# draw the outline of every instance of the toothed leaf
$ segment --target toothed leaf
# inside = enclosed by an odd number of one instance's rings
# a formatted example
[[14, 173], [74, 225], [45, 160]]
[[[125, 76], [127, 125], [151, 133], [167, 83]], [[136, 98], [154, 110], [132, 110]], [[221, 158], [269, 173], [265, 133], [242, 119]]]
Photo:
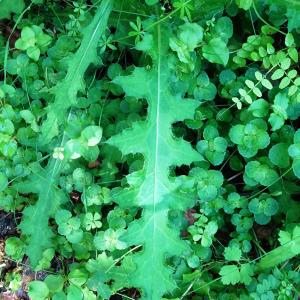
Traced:
[[[152, 39], [147, 37], [148, 42], [152, 40], [152, 47], [147, 46], [147, 51], [152, 56], [153, 62], [152, 69], [135, 68], [131, 75], [116, 77], [114, 82], [122, 87], [127, 96], [146, 99], [148, 103], [148, 115], [146, 120], [134, 123], [132, 127], [124, 130], [119, 134], [111, 138], [108, 143], [119, 148], [124, 155], [132, 153], [141, 153], [144, 157], [144, 167], [139, 176], [142, 180], [135, 180], [130, 187], [116, 193], [113, 198], [122, 206], [131, 206], [143, 208], [142, 218], [132, 222], [124, 236], [124, 240], [129, 245], [142, 245], [142, 250], [133, 255], [133, 261], [137, 267], [136, 271], [129, 275], [129, 279], [133, 286], [141, 288], [143, 292], [143, 299], [161, 299], [165, 293], [173, 291], [176, 287], [176, 283], [172, 277], [172, 269], [166, 265], [166, 256], [181, 255], [188, 245], [180, 239], [178, 232], [170, 227], [168, 223], [168, 213], [170, 209], [185, 209], [193, 205], [193, 201], [189, 195], [184, 195], [178, 189], [180, 185], [180, 178], [170, 178], [170, 167], [190, 164], [195, 161], [202, 161], [202, 156], [193, 149], [190, 144], [182, 139], [175, 138], [172, 132], [172, 124], [193, 117], [195, 110], [199, 104], [196, 100], [184, 99], [180, 93], [172, 94], [170, 87], [170, 79], [172, 75], [168, 60], [168, 52], [164, 37], [167, 33], [158, 25], [157, 32], [153, 34]], [[142, 45], [137, 46], [144, 50]]]

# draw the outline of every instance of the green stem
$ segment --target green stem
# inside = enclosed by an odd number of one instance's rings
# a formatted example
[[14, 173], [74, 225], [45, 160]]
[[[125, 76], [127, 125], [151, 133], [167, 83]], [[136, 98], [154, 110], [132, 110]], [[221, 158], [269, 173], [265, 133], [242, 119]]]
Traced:
[[277, 32], [282, 33], [280, 34], [286, 35], [286, 33], [285, 33], [279, 29], [278, 29], [270, 24], [265, 20], [262, 17], [258, 11], [255, 4], [255, 1], [253, 1], [253, 8], [257, 16], [261, 21], [272, 29], [276, 31]]

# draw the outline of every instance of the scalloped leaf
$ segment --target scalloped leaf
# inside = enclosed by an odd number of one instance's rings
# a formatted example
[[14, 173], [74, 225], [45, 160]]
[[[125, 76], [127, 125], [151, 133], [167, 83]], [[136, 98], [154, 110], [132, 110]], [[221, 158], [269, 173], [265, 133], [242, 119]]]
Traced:
[[170, 87], [170, 80], [172, 73], [169, 64], [168, 46], [165, 44], [167, 32], [158, 25], [156, 33], [145, 37], [144, 41], [137, 48], [146, 51], [152, 56], [153, 64], [151, 70], [144, 68], [135, 68], [131, 75], [117, 77], [114, 82], [122, 87], [127, 96], [146, 99], [148, 103], [148, 115], [146, 120], [135, 122], [132, 127], [124, 130], [119, 134], [109, 139], [107, 143], [116, 147], [125, 155], [132, 153], [141, 153], [144, 157], [144, 169], [136, 174], [139, 179], [132, 180], [133, 173], [127, 182], [132, 183], [129, 187], [115, 193], [114, 199], [121, 207], [139, 207], [143, 209], [141, 218], [131, 223], [124, 238], [129, 245], [142, 245], [143, 250], [133, 255], [133, 260], [137, 267], [136, 271], [129, 275], [129, 279], [133, 286], [143, 289], [143, 299], [161, 299], [164, 294], [173, 291], [177, 286], [171, 275], [173, 270], [166, 265], [166, 256], [180, 255], [189, 247], [180, 237], [176, 229], [171, 228], [168, 223], [168, 213], [171, 209], [184, 210], [194, 204], [191, 196], [179, 190], [181, 182], [180, 177], [172, 178], [170, 174], [170, 167], [190, 164], [195, 161], [203, 160], [202, 156], [192, 148], [190, 144], [182, 139], [174, 137], [172, 130], [172, 123], [193, 118], [195, 109], [199, 106], [199, 102], [189, 99], [183, 99], [181, 94], [172, 94]]

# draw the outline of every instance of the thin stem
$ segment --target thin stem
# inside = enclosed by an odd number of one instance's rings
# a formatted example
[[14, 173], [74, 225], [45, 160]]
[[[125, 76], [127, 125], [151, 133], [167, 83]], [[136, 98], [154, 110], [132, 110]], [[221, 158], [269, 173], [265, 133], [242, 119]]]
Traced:
[[254, 198], [259, 195], [270, 187], [277, 182], [283, 178], [283, 176], [284, 176], [289, 173], [292, 169], [292, 167], [289, 168], [289, 169], [285, 171], [282, 175], [275, 180], [269, 185], [264, 188], [253, 195], [247, 198], [247, 200], [249, 200], [253, 198]]
[[255, 1], [253, 1], [253, 8], [257, 16], [261, 21], [272, 29], [276, 31], [277, 32], [282, 33], [280, 34], [286, 35], [286, 33], [285, 33], [279, 29], [278, 29], [270, 24], [265, 20], [262, 17], [258, 11], [255, 4]]
[[128, 251], [126, 253], [116, 260], [115, 259], [114, 263], [104, 272], [107, 273], [119, 262], [126, 256], [137, 249], [141, 247], [143, 245], [140, 245], [136, 246]]

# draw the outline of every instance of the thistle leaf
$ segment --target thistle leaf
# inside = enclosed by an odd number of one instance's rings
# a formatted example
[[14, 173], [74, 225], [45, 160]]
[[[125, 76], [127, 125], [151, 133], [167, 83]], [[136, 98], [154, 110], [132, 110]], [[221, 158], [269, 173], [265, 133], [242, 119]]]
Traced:
[[20, 227], [22, 233], [28, 237], [28, 244], [25, 251], [28, 256], [32, 265], [36, 266], [41, 258], [44, 250], [52, 246], [51, 238], [53, 237], [53, 233], [48, 224], [49, 218], [54, 215], [61, 205], [67, 201], [67, 197], [57, 186], [57, 177], [60, 171], [62, 162], [58, 160], [51, 159], [47, 167], [44, 169], [39, 165], [35, 163], [32, 167], [33, 174], [30, 180], [15, 185], [19, 192], [24, 193], [35, 193], [39, 195], [39, 197], [35, 205], [26, 207], [23, 212], [23, 218]]
[[131, 75], [117, 77], [114, 82], [122, 87], [127, 96], [146, 99], [148, 103], [148, 115], [146, 120], [134, 123], [132, 127], [124, 130], [119, 134], [108, 140], [108, 144], [118, 147], [124, 155], [131, 153], [141, 153], [144, 157], [144, 169], [139, 175], [142, 180], [137, 180], [129, 187], [115, 193], [114, 200], [124, 207], [133, 206], [143, 208], [142, 217], [138, 220], [133, 221], [130, 225], [124, 239], [128, 245], [142, 245], [144, 249], [133, 255], [133, 261], [138, 269], [130, 276], [130, 281], [134, 286], [143, 289], [143, 299], [161, 299], [165, 293], [173, 291], [176, 287], [176, 283], [171, 277], [172, 269], [165, 264], [166, 256], [180, 255], [188, 246], [184, 241], [180, 240], [179, 233], [168, 225], [168, 213], [170, 209], [177, 209], [182, 210], [192, 206], [193, 200], [190, 196], [179, 191], [180, 183], [180, 177], [171, 179], [169, 169], [173, 166], [188, 165], [195, 161], [203, 160], [202, 156], [193, 149], [190, 144], [182, 139], [175, 138], [172, 133], [172, 123], [192, 118], [199, 102], [188, 99], [183, 99], [181, 94], [173, 94], [170, 89], [170, 78], [172, 74], [168, 61], [168, 48], [164, 42], [164, 37], [167, 33], [158, 24], [157, 31], [151, 38], [145, 37], [147, 48], [141, 43], [137, 48], [145, 50], [152, 56], [153, 64], [151, 71], [145, 68], [135, 68]]
[[[25, 208], [22, 221], [20, 227], [24, 235], [26, 235], [28, 244], [26, 248], [26, 253], [29, 257], [32, 265], [36, 266], [41, 258], [44, 250], [51, 247], [52, 243], [51, 239], [53, 234], [48, 225], [49, 218], [54, 216], [61, 205], [67, 201], [67, 197], [56, 185], [64, 164], [60, 159], [51, 158], [46, 168], [42, 168], [40, 165], [36, 164], [32, 166], [33, 174], [29, 180], [15, 184], [15, 188], [22, 193], [34, 193], [38, 194], [38, 199], [35, 205]], [[50, 142], [54, 136], [60, 131], [51, 129], [55, 123], [55, 128], [63, 122], [67, 115], [68, 109], [76, 103], [77, 99], [77, 92], [83, 89], [84, 85], [83, 78], [86, 70], [91, 63], [97, 61], [96, 48], [99, 39], [106, 27], [108, 17], [112, 8], [112, 0], [104, 0], [98, 9], [94, 18], [91, 23], [83, 32], [83, 39], [80, 47], [75, 54], [69, 66], [67, 74], [64, 80], [56, 86], [54, 90], [55, 96], [54, 102], [48, 106], [48, 113], [47, 120], [43, 123], [42, 128], [43, 128], [39, 144], [44, 145]], [[64, 147], [65, 141], [64, 137], [58, 147]]]
[[103, 0], [92, 21], [83, 31], [83, 38], [80, 47], [70, 61], [68, 70], [65, 79], [52, 90], [55, 95], [53, 103], [49, 104], [47, 108], [47, 118], [42, 125], [42, 130], [39, 142], [40, 145], [47, 145], [60, 132], [57, 130], [51, 130], [54, 123], [56, 127], [62, 125], [69, 108], [77, 103], [77, 93], [80, 91], [84, 91], [85, 86], [84, 79], [85, 72], [90, 64], [94, 63], [95, 64], [99, 63], [99, 58], [96, 51], [99, 40], [105, 31], [110, 13], [112, 9], [113, 0]]

